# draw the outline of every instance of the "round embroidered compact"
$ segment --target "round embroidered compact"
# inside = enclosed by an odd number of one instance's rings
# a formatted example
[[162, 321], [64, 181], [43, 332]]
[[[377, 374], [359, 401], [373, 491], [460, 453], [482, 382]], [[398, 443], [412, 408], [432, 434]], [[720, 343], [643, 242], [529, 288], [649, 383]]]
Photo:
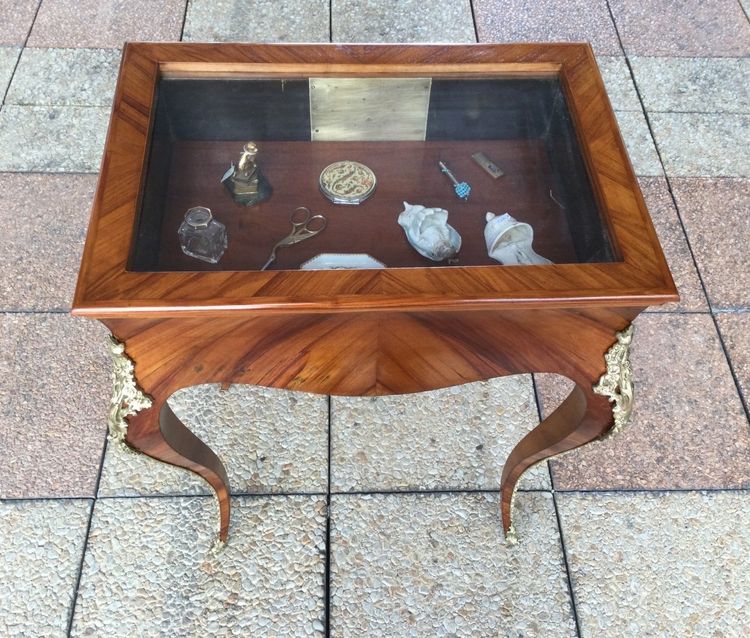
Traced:
[[374, 192], [377, 182], [374, 172], [368, 167], [358, 162], [349, 160], [342, 160], [334, 163], [326, 167], [321, 173], [319, 180], [320, 189], [329, 200], [336, 204], [347, 204], [354, 205], [362, 203]]

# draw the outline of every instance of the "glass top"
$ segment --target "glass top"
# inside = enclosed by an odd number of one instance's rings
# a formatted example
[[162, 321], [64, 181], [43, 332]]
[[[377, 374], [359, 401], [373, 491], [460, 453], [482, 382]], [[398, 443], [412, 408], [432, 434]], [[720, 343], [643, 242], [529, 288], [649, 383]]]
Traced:
[[[594, 198], [576, 133], [557, 77], [470, 79], [422, 78], [335, 78], [283, 79], [160, 79], [148, 159], [128, 268], [132, 271], [166, 271], [349, 268], [482, 266], [610, 262], [616, 260], [604, 222]], [[312, 218], [292, 240], [293, 220], [303, 222], [308, 210]]]

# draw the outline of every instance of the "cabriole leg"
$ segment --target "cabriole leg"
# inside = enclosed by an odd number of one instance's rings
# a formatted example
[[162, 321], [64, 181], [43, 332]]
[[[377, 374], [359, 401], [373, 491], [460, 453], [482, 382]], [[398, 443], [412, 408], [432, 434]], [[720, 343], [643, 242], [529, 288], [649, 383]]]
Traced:
[[632, 339], [632, 325], [616, 336], [616, 341], [605, 355], [606, 371], [595, 384], [578, 379], [571, 393], [560, 406], [522, 439], [514, 448], [504, 466], [501, 482], [503, 528], [506, 535], [506, 541], [511, 544], [518, 541], [512, 519], [514, 499], [518, 481], [524, 472], [536, 464], [574, 449], [600, 438], [607, 437], [620, 431], [629, 420], [633, 404], [632, 373], [629, 358], [629, 349]]
[[226, 471], [221, 461], [212, 450], [188, 429], [176, 416], [167, 403], [168, 396], [150, 396], [137, 385], [134, 374], [134, 364], [126, 354], [124, 345], [111, 337], [110, 350], [114, 365], [113, 394], [110, 404], [109, 421], [110, 439], [123, 443], [155, 459], [188, 469], [200, 475], [212, 486], [218, 499], [220, 519], [218, 538], [220, 543], [225, 542], [228, 533], [230, 514], [229, 487]]

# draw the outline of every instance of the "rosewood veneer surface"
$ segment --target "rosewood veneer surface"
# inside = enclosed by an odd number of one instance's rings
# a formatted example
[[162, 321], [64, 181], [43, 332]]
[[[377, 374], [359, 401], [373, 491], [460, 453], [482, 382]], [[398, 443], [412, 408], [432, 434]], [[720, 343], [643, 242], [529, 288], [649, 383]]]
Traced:
[[[136, 382], [153, 400], [153, 406], [130, 417], [126, 443], [153, 457], [196, 471], [210, 482], [219, 497], [221, 517], [220, 539], [226, 539], [229, 523], [229, 486], [221, 461], [174, 416], [165, 401], [178, 388], [201, 383], [242, 383], [342, 395], [377, 395], [423, 391], [505, 375], [534, 371], [562, 373], [577, 383], [569, 398], [515, 447], [506, 464], [501, 481], [503, 525], [509, 531], [511, 498], [518, 478], [530, 465], [598, 438], [613, 426], [611, 405], [591, 388], [605, 371], [604, 353], [643, 308], [678, 298], [628, 158], [589, 45], [578, 44], [444, 45], [276, 45], [127, 44], [72, 312], [104, 321], [134, 362]], [[137, 234], [159, 81], [172, 78], [287, 78], [324, 77], [556, 78], [562, 86], [589, 183], [612, 256], [611, 261], [576, 263], [576, 233], [542, 187], [518, 189], [514, 180], [526, 165], [547, 166], [555, 155], [532, 140], [385, 142], [337, 142], [265, 141], [261, 165], [274, 186], [274, 196], [256, 213], [236, 210], [217, 181], [242, 140], [177, 141], [172, 152], [170, 180], [158, 232], [149, 234], [158, 251], [130, 263]], [[410, 192], [424, 199], [411, 202], [449, 207], [450, 220], [466, 241], [457, 266], [434, 267], [409, 249], [395, 220]], [[502, 199], [537, 231], [536, 251], [558, 263], [547, 266], [505, 267], [488, 259], [482, 242], [483, 212]], [[179, 253], [175, 227], [187, 206], [209, 205], [228, 226], [231, 246], [218, 266], [196, 264]], [[359, 207], [335, 207], [316, 192], [318, 167], [341, 157], [344, 153], [373, 167], [382, 180], [372, 198]], [[289, 250], [282, 249], [272, 271], [258, 272], [272, 241], [289, 232], [287, 208], [304, 205], [329, 216], [330, 230]], [[425, 169], [445, 154], [468, 154], [481, 149], [500, 163], [506, 156], [513, 169], [495, 183], [467, 158], [450, 166], [476, 188], [467, 205], [455, 198], [444, 175]], [[298, 264], [320, 252], [366, 252], [394, 267], [382, 270], [298, 271]], [[415, 185], [409, 176], [415, 172], [426, 177]], [[408, 170], [398, 171], [400, 156]]]

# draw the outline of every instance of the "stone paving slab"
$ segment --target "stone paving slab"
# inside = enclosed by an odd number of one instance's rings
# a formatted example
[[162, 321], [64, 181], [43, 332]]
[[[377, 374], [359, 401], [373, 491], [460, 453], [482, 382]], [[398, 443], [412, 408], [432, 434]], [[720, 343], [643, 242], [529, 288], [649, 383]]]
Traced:
[[673, 178], [671, 182], [677, 203], [697, 262], [703, 277], [712, 307], [721, 309], [750, 308], [750, 251], [750, 219], [748, 207], [750, 200], [750, 179], [713, 179]]
[[689, 636], [693, 638], [744, 638], [750, 625], [750, 517], [750, 493], [601, 494], [561, 494], [557, 496], [582, 638], [621, 638], [625, 636]]
[[0, 46], [0, 103], [2, 103], [2, 99], [8, 87], [21, 51], [21, 47], [4, 46]]
[[473, 5], [480, 42], [513, 42], [517, 41], [538, 42], [590, 42], [597, 55], [622, 55], [622, 50], [605, 0], [568, 0], [561, 2], [554, 0], [474, 0]]
[[656, 312], [672, 312], [676, 311], [697, 312], [708, 312], [708, 305], [695, 264], [669, 190], [665, 177], [640, 177], [639, 182], [648, 209], [680, 296], [680, 301], [653, 307], [649, 310]]
[[[503, 464], [515, 444], [539, 422], [530, 375], [519, 375], [418, 394], [368, 398], [333, 397], [331, 412], [331, 478], [333, 491], [424, 490], [429, 489], [499, 489]], [[541, 464], [522, 478], [519, 485], [524, 489], [547, 489], [550, 484], [546, 464]]]
[[[700, 314], [665, 314], [643, 314], [637, 318], [631, 354], [635, 387], [635, 406], [632, 420], [620, 434], [602, 442], [593, 443], [551, 462], [554, 487], [559, 490], [666, 489], [739, 488], [750, 487], [750, 429], [711, 316]], [[569, 392], [565, 384], [550, 379], [550, 375], [535, 375], [544, 415]]]
[[0, 174], [0, 222], [4, 230], [0, 235], [0, 269], [4, 274], [4, 285], [0, 287], [0, 310], [69, 310], [72, 301], [96, 179], [94, 175], [7, 174]]
[[217, 508], [213, 498], [185, 498], [99, 499], [96, 504], [83, 567], [71, 636], [151, 637], [161, 636], [323, 636], [324, 623], [325, 521], [325, 500], [315, 497], [234, 498], [229, 543], [215, 556], [210, 550], [215, 536]]
[[665, 173], [655, 146], [654, 141], [642, 110], [636, 111], [619, 111], [615, 113], [619, 128], [636, 175], [643, 176], [660, 176]]
[[0, 502], [0, 634], [5, 638], [25, 638], [32, 636], [51, 638], [67, 636], [67, 630], [88, 524], [91, 500], [66, 500], [64, 501]]
[[37, 11], [40, 0], [3, 0], [0, 4], [0, 45], [22, 45], [26, 39]]
[[750, 403], [750, 313], [722, 313], [717, 316], [718, 325], [739, 383], [740, 388], [744, 395], [746, 403]]
[[716, 58], [677, 58], [632, 56], [631, 62], [638, 87], [646, 109], [650, 111], [693, 112], [717, 112], [750, 113], [750, 59]]
[[5, 105], [0, 112], [0, 171], [65, 173], [70, 172], [92, 173], [99, 171], [110, 112], [109, 108], [64, 106], [54, 107]]
[[[309, 492], [325, 492], [327, 488], [328, 428], [328, 400], [323, 396], [250, 386], [234, 385], [227, 391], [221, 391], [218, 385], [201, 385], [177, 391], [169, 402], [178, 417], [222, 459], [228, 474], [232, 493]], [[162, 463], [140, 454], [124, 450], [121, 446], [109, 444], [99, 485], [99, 495], [213, 494], [213, 490], [202, 478], [192, 472]]]
[[576, 635], [553, 502], [549, 492], [523, 494], [517, 501], [517, 524], [520, 540], [514, 547], [504, 543], [497, 495], [471, 494], [356, 496], [334, 496], [332, 503], [331, 526], [331, 637], [356, 636], [454, 638], [485, 636], [520, 636], [571, 637]]
[[221, 42], [328, 42], [330, 33], [329, 16], [329, 0], [286, 0], [282, 3], [275, 0], [257, 0], [250, 2], [243, 0], [191, 0], [188, 5], [183, 36], [184, 41]]
[[331, 0], [333, 42], [382, 42], [401, 43], [426, 42], [471, 43], [476, 41], [470, 0], [445, 0], [441, 2], [425, 2], [421, 0]]
[[626, 53], [632, 55], [691, 57], [695, 56], [718, 57], [738, 57], [750, 54], [750, 25], [740, 5], [734, 0], [714, 0], [710, 2], [694, 0], [608, 0]]
[[663, 113], [658, 112], [649, 114], [656, 140], [667, 174], [671, 176], [720, 177], [750, 177], [750, 115], [744, 114], [709, 113]]
[[105, 440], [107, 407], [111, 384], [109, 373], [110, 367], [104, 344], [105, 329], [100, 324], [57, 314], [0, 314], [0, 406], [0, 449], [2, 456], [0, 467], [0, 498], [20, 498], [66, 496], [93, 496]]
[[6, 98], [6, 104], [32, 105], [107, 106], [112, 102], [121, 56], [119, 50], [105, 49], [49, 49], [25, 48], [21, 57]]
[[642, 111], [641, 104], [628, 66], [623, 56], [597, 56], [597, 60], [613, 110], [620, 111]]
[[120, 48], [125, 41], [179, 41], [187, 0], [163, 0], [156, 2], [149, 0], [43, 0], [27, 43], [30, 47], [53, 47]]

